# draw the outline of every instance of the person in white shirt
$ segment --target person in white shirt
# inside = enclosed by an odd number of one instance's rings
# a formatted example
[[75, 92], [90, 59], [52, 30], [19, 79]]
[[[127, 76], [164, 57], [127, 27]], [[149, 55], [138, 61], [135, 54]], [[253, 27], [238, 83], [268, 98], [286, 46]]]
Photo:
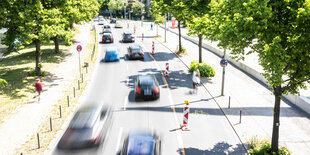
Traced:
[[193, 72], [192, 78], [193, 82], [193, 90], [194, 88], [193, 92], [197, 93], [198, 87], [198, 86], [200, 83], [200, 73], [198, 69], [197, 70]]

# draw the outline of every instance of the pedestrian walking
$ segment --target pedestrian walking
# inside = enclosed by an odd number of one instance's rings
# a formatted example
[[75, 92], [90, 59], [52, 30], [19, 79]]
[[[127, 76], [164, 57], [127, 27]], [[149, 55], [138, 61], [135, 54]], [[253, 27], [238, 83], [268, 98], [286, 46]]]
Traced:
[[151, 22], [151, 30], [153, 30], [153, 24]]
[[197, 70], [193, 72], [192, 78], [193, 82], [193, 93], [197, 93], [199, 84], [200, 84], [200, 73], [198, 69]]
[[40, 79], [36, 79], [37, 82], [35, 84], [35, 88], [37, 93], [34, 98], [37, 97], [38, 97], [38, 101], [40, 101], [40, 95], [43, 88], [42, 83], [41, 84]]

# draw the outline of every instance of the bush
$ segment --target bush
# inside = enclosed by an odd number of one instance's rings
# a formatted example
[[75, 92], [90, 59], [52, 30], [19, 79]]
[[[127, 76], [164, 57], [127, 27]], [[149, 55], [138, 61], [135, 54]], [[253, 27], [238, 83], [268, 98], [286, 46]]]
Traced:
[[[29, 72], [28, 73], [29, 76], [36, 76], [36, 70], [34, 70], [36, 69], [32, 70]], [[43, 77], [46, 76], [46, 71], [42, 71], [41, 69], [41, 75], [39, 76]]]
[[201, 76], [204, 77], [214, 77], [216, 73], [213, 67], [208, 64], [205, 62], [200, 63], [196, 60], [197, 61], [192, 61], [190, 67], [189, 71], [194, 71], [198, 69], [200, 73]]
[[0, 88], [2, 88], [6, 86], [8, 84], [6, 80], [0, 78]]
[[246, 154], [251, 155], [291, 155], [291, 153], [287, 148], [283, 147], [281, 147], [279, 148], [277, 153], [271, 153], [271, 144], [266, 140], [262, 140], [260, 141], [254, 138], [254, 139], [249, 142], [248, 143], [248, 144], [250, 148], [249, 152]]

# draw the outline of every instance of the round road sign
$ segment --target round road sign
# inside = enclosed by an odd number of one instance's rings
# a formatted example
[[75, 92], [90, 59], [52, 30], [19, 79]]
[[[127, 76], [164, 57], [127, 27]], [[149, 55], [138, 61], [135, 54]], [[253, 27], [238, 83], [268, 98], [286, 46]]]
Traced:
[[79, 44], [76, 48], [78, 52], [81, 52], [82, 50], [82, 46], [80, 45]]
[[222, 59], [220, 62], [220, 64], [222, 67], [226, 67], [228, 63], [226, 59]]

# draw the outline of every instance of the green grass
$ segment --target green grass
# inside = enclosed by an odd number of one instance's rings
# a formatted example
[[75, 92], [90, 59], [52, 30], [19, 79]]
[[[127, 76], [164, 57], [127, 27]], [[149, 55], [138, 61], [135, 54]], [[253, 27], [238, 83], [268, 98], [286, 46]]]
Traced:
[[[50, 114], [41, 125], [38, 131], [33, 134], [30, 140], [23, 145], [20, 149], [16, 150], [16, 155], [21, 153], [26, 154], [34, 154], [32, 155], [40, 154], [44, 154], [51, 142], [55, 137], [55, 136], [62, 126], [65, 121], [75, 109], [77, 106], [78, 100], [86, 86], [88, 82], [86, 80], [80, 85], [81, 89], [77, 91], [77, 80], [80, 79], [78, 74], [76, 74], [74, 79], [69, 86], [65, 87], [69, 89], [63, 91], [63, 96], [58, 100], [58, 104], [55, 104]], [[90, 41], [86, 48], [88, 52], [86, 56], [83, 58], [82, 62], [89, 62], [88, 74], [85, 74], [85, 70], [83, 67], [83, 74], [87, 76], [91, 75], [91, 72], [94, 67], [96, 57], [98, 50], [98, 43], [97, 45], [94, 38], [95, 36], [95, 31], [90, 31]], [[41, 147], [39, 150], [37, 147], [37, 133], [41, 134], [40, 135], [40, 143]], [[91, 61], [91, 56], [94, 45], [96, 46], [94, 55], [95, 60]], [[53, 131], [50, 131], [49, 120], [51, 116], [53, 124]], [[62, 107], [62, 118], [59, 117], [59, 105], [63, 106]], [[76, 89], [76, 96], [74, 99], [72, 89], [74, 86]], [[70, 107], [67, 106], [67, 96], [71, 97], [70, 98]]]
[[[28, 72], [35, 69], [35, 49], [33, 45], [29, 45], [24, 49], [14, 53], [12, 53], [1, 60], [0, 61], [0, 77], [8, 82], [7, 87], [1, 90], [0, 96], [0, 125], [5, 120], [6, 116], [8, 116], [19, 106], [25, 103], [31, 99], [34, 95], [34, 89], [35, 77], [28, 76]], [[71, 46], [60, 45], [60, 53], [54, 53], [54, 45], [41, 45], [41, 61], [43, 66], [42, 70], [47, 72], [51, 71], [56, 68], [58, 64], [66, 58], [70, 54], [69, 50]]]

